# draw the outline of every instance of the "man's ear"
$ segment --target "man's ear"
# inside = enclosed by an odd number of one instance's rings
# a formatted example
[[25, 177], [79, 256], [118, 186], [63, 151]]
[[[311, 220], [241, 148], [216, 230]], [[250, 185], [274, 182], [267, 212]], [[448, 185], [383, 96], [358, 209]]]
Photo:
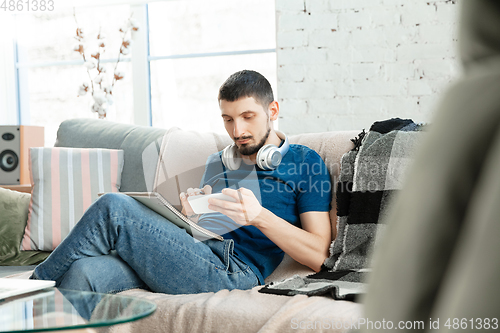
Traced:
[[274, 121], [278, 119], [279, 111], [279, 105], [277, 101], [274, 101], [270, 103], [268, 109], [270, 121]]

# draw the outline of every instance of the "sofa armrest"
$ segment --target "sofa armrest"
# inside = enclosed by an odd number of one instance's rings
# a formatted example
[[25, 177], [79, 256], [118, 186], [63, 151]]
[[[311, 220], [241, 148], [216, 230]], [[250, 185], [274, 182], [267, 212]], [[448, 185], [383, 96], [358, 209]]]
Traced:
[[10, 190], [25, 193], [31, 193], [32, 189], [32, 186], [29, 184], [25, 184], [27, 185], [0, 185], [1, 188], [9, 189]]

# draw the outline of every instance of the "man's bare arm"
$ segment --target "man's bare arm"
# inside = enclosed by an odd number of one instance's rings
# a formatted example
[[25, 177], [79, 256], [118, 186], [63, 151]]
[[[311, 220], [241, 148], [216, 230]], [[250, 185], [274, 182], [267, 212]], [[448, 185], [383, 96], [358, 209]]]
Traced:
[[272, 241], [285, 252], [297, 261], [309, 267], [315, 271], [319, 271], [324, 261], [328, 256], [328, 251], [331, 241], [331, 228], [329, 212], [308, 212], [300, 214], [302, 229], [294, 226], [266, 209], [262, 207], [251, 191], [247, 189], [242, 188], [238, 190], [224, 189], [222, 192], [235, 198], [239, 202], [233, 203], [228, 201], [213, 199], [209, 200], [210, 204], [209, 208], [216, 210], [228, 216], [240, 225], [253, 225], [257, 227]]
[[271, 240], [285, 252], [298, 262], [307, 266], [317, 272], [320, 270], [322, 264], [329, 254], [329, 247], [331, 243], [331, 228], [329, 216], [329, 212], [308, 212], [300, 214], [300, 218], [302, 225], [302, 229], [294, 226], [286, 221], [278, 217], [266, 209], [263, 209], [261, 214], [251, 223], [258, 228]]

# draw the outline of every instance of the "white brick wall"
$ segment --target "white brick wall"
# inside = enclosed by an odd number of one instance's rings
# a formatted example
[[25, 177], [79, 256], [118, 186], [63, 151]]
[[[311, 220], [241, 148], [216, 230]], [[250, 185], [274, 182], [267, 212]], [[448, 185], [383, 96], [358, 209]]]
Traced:
[[441, 93], [460, 72], [457, 55], [457, 38], [458, 4], [450, 0], [276, 0], [277, 21], [278, 97], [281, 108], [279, 125], [281, 129], [289, 134], [311, 132], [368, 128], [375, 121], [394, 117], [411, 118], [418, 122], [427, 122], [431, 120]]

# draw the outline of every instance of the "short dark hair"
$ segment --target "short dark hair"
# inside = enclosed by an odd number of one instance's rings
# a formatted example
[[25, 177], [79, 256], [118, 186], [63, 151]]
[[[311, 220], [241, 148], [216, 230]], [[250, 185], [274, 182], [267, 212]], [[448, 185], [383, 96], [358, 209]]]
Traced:
[[274, 100], [273, 92], [269, 81], [261, 74], [255, 71], [249, 70], [242, 70], [231, 75], [222, 85], [219, 90], [218, 101], [224, 100], [231, 102], [235, 101], [243, 97], [253, 97], [257, 102], [263, 106], [267, 113], [267, 108]]

